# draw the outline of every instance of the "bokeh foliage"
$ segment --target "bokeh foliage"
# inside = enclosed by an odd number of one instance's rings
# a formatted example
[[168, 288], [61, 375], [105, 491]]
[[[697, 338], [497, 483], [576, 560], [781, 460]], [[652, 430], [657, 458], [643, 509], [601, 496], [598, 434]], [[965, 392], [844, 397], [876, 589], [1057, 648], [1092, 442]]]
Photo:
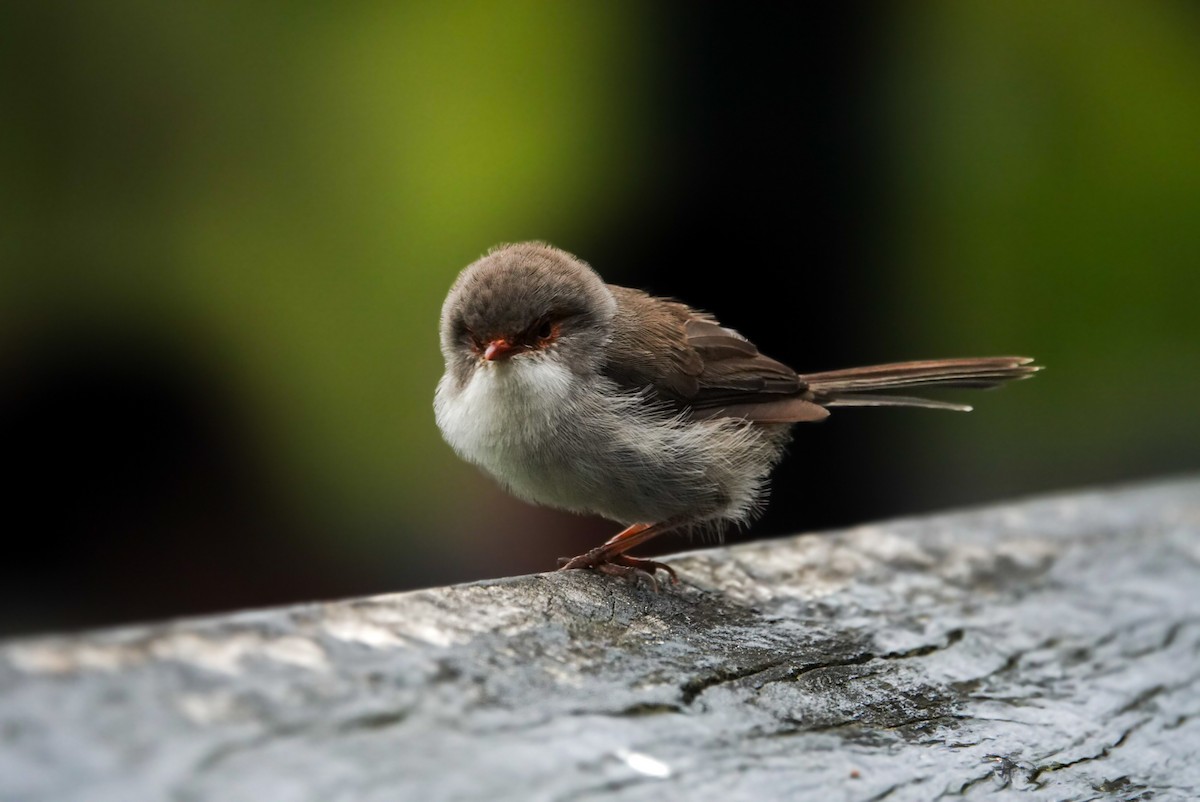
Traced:
[[[164, 352], [233, 405], [267, 477], [318, 552], [375, 566], [405, 563], [404, 582], [422, 582], [422, 566], [451, 562], [478, 547], [478, 524], [517, 515], [475, 471], [457, 461], [435, 431], [430, 401], [441, 367], [436, 328], [443, 295], [459, 269], [496, 242], [542, 237], [580, 253], [611, 279], [638, 284], [645, 278], [594, 257], [630, 229], [653, 242], [654, 219], [704, 187], [703, 158], [750, 166], [821, 161], [823, 152], [717, 153], [697, 160], [679, 100], [702, 105], [710, 90], [769, 101], [800, 77], [785, 72], [731, 88], [737, 56], [754, 51], [754, 26], [821, 26], [823, 17], [799, 7], [699, 9], [684, 3], [533, 2], [165, 3], [119, 0], [107, 3], [7, 3], [0, 14], [0, 370], [38, 356], [43, 343], [71, 337]], [[887, 308], [865, 322], [890, 359], [1026, 351], [1051, 368], [1004, 403], [989, 397], [971, 438], [934, 416], [912, 415], [891, 446], [921, 504], [937, 505], [1189, 469], [1200, 463], [1200, 416], [1195, 413], [1200, 342], [1200, 7], [1185, 2], [1057, 2], [877, 4], [838, 12], [872, 49], [862, 64], [830, 62], [828, 72], [864, 70], [864, 135], [875, 165], [874, 270], [861, 280], [886, 285]], [[765, 174], [755, 196], [712, 198], [736, 219], [766, 204], [796, 206], [796, 241], [806, 238], [804, 209], [830, 191], [855, 195], [862, 186], [781, 186]], [[737, 263], [731, 277], [798, 297], [840, 265], [797, 264], [781, 253], [777, 262]], [[823, 110], [780, 106], [766, 125], [803, 130]], [[680, 74], [681, 52], [708, 53], [707, 74]], [[714, 309], [753, 332], [754, 309]], [[741, 15], [727, 38], [719, 16]], [[493, 572], [478, 563], [455, 578]], [[696, 261], [696, 273], [728, 266]]]

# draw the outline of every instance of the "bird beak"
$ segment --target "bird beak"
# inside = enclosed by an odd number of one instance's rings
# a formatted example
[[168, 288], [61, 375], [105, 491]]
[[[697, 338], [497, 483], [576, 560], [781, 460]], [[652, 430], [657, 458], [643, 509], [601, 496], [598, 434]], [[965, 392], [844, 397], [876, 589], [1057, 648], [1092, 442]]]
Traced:
[[503, 338], [499, 338], [489, 342], [486, 347], [483, 353], [483, 357], [487, 360], [494, 361], [508, 358], [518, 349]]

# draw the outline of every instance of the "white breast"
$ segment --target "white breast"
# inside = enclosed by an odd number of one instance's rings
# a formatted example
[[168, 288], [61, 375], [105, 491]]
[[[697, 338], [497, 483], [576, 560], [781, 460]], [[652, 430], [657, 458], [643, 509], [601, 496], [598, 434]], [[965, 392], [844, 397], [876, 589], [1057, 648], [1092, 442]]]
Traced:
[[545, 466], [547, 455], [554, 453], [553, 443], [564, 416], [572, 407], [572, 374], [566, 367], [546, 359], [522, 357], [502, 362], [484, 362], [477, 367], [464, 387], [456, 391], [447, 375], [440, 381], [435, 401], [436, 420], [445, 438], [460, 456], [486, 470], [518, 495], [532, 501], [562, 505], [548, 485]]

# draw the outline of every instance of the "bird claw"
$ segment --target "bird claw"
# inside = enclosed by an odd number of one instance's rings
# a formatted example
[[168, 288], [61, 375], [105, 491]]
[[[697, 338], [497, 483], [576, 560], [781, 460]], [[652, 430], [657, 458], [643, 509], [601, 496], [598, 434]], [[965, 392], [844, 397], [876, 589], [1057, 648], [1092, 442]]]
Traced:
[[657, 571], [662, 570], [668, 575], [671, 584], [678, 584], [679, 580], [675, 571], [668, 564], [653, 560], [635, 557], [620, 553], [614, 554], [608, 553], [601, 547], [574, 558], [559, 558], [559, 570], [590, 569], [610, 575], [643, 577], [648, 580], [654, 590], [658, 592], [659, 586], [656, 576]]

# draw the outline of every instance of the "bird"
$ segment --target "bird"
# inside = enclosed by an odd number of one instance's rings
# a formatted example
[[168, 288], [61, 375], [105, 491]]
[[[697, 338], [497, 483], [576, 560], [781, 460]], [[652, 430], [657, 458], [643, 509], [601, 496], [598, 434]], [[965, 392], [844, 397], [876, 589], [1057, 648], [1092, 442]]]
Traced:
[[674, 299], [608, 283], [581, 258], [545, 242], [532, 241], [498, 245], [461, 270], [445, 298], [438, 327], [444, 370], [434, 393], [435, 420], [445, 440], [460, 457], [482, 470], [513, 495], [532, 504], [606, 518], [625, 528], [599, 546], [572, 558], [559, 559], [559, 570], [592, 569], [606, 574], [647, 576], [656, 589], [659, 570], [674, 584], [679, 577], [669, 564], [629, 554], [632, 549], [666, 532], [724, 531], [727, 527], [748, 525], [763, 509], [771, 475], [790, 444], [796, 424], [822, 421], [837, 407], [912, 407], [969, 412], [971, 406], [893, 392], [937, 386], [984, 389], [1027, 378], [1040, 369], [1028, 356], [920, 360], [803, 374], [761, 352], [751, 341], [710, 314]]

